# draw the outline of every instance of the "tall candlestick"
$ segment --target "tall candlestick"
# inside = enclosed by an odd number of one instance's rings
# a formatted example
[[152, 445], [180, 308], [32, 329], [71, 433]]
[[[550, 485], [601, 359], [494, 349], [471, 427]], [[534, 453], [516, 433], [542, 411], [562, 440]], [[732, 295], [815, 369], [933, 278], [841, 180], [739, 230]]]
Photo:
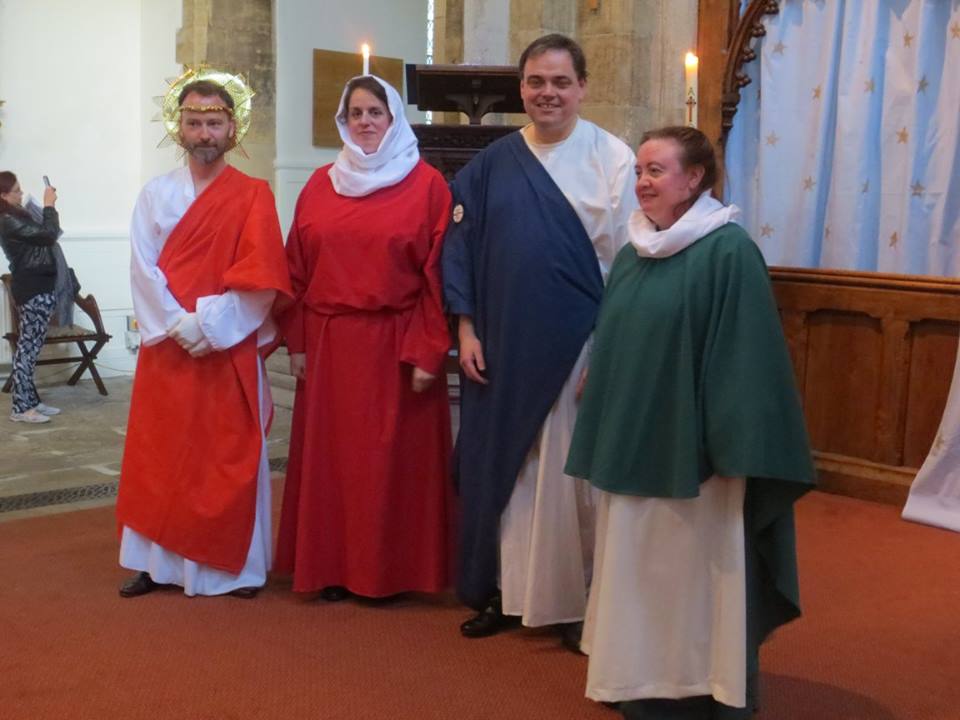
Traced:
[[363, 43], [361, 48], [363, 59], [363, 75], [369, 75], [370, 46], [366, 43]]
[[685, 103], [687, 110], [687, 126], [693, 127], [697, 127], [698, 121], [697, 103], [698, 93], [698, 69], [699, 59], [693, 52], [687, 52], [685, 58], [685, 94], [686, 98]]

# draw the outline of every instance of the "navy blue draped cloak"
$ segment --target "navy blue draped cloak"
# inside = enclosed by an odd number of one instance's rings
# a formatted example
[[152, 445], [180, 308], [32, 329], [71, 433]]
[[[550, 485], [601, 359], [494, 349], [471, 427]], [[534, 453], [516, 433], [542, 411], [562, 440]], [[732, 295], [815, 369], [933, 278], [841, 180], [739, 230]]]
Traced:
[[579, 217], [537, 158], [531, 153], [519, 131], [490, 144], [457, 174], [452, 184], [454, 215], [446, 234], [442, 262], [445, 298], [450, 313], [470, 316], [483, 349], [488, 386], [461, 377], [460, 427], [454, 457], [454, 470], [461, 503], [460, 560], [457, 591], [463, 603], [480, 610], [497, 591], [499, 519], [508, 502], [521, 466], [594, 326], [604, 286], [596, 253]]

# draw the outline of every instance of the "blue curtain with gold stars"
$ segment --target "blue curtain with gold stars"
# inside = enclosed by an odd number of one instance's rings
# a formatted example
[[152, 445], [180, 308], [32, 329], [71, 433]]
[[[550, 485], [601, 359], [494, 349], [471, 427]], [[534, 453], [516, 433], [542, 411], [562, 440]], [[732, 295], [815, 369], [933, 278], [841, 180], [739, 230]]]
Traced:
[[852, 269], [909, 274], [960, 276], [960, 0], [782, 0], [778, 14], [765, 17], [766, 35], [757, 40], [758, 59], [743, 66], [753, 82], [744, 89], [726, 149], [728, 199], [744, 209], [744, 222], [772, 265]]

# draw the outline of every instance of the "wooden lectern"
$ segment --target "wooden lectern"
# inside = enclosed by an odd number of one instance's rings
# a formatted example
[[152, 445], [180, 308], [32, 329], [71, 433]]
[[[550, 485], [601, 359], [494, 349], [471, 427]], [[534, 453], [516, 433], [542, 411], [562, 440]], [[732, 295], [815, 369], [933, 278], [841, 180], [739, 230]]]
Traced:
[[440, 171], [448, 181], [479, 151], [497, 139], [518, 128], [510, 125], [481, 125], [481, 118], [489, 112], [520, 113], [524, 111], [519, 91], [520, 82], [517, 68], [513, 66], [443, 65], [419, 65], [407, 64], [406, 69], [407, 101], [419, 109], [437, 112], [462, 112], [469, 118], [469, 125], [417, 124], [412, 126], [418, 139], [421, 156]]

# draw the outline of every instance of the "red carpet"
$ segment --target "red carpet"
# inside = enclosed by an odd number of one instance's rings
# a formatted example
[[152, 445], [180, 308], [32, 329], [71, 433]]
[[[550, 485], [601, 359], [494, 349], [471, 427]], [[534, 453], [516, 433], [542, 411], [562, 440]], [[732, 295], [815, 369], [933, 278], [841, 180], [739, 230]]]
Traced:
[[[176, 592], [159, 592], [143, 598], [120, 600], [115, 589], [125, 573], [117, 567], [112, 507], [0, 524], [0, 720], [175, 718], [189, 720], [228, 720], [252, 718], [525, 720], [616, 719], [619, 715], [582, 697], [587, 661], [561, 649], [552, 634], [521, 630], [478, 642], [461, 639], [456, 626], [467, 614], [448, 598], [413, 598], [387, 605], [348, 601], [337, 604], [303, 600], [277, 580], [254, 602], [228, 598], [187, 598]], [[801, 502], [798, 513], [805, 618], [779, 632], [763, 654], [764, 720], [960, 720], [960, 535], [900, 521], [895, 508], [817, 493]]]

